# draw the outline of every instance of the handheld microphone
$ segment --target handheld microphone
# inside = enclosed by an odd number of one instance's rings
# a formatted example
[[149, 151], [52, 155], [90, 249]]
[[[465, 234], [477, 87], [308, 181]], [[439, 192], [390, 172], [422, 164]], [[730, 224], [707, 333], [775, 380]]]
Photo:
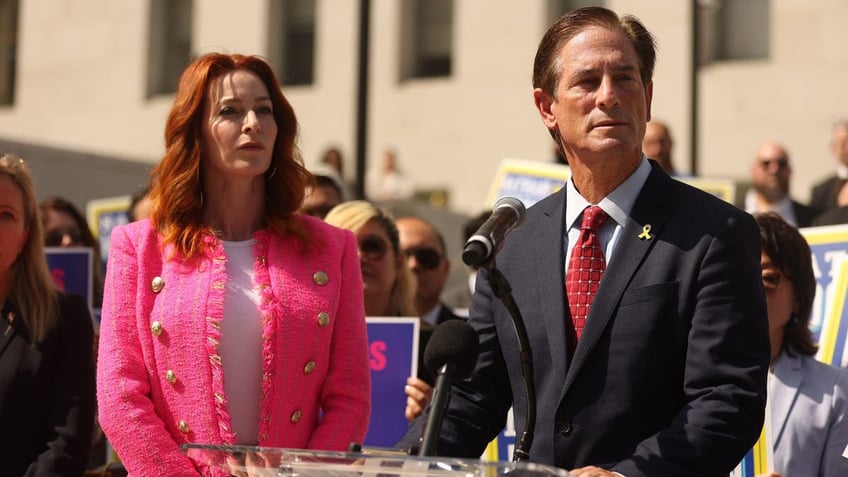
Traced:
[[503, 240], [510, 231], [523, 223], [526, 215], [526, 208], [520, 200], [512, 197], [503, 197], [494, 204], [491, 216], [466, 242], [462, 256], [463, 261], [466, 265], [479, 267], [492, 259], [500, 249]]
[[449, 402], [451, 384], [452, 380], [460, 381], [470, 376], [476, 364], [479, 347], [479, 343], [477, 333], [465, 320], [453, 319], [444, 322], [436, 327], [425, 349], [424, 358], [424, 363], [427, 368], [436, 374], [434, 389], [418, 455], [423, 456], [435, 456], [442, 424]]

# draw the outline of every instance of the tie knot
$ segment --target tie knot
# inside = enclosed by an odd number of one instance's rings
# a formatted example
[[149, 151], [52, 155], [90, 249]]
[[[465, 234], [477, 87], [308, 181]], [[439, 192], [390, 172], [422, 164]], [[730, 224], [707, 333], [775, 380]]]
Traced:
[[595, 232], [606, 222], [608, 215], [598, 206], [590, 206], [584, 210], [581, 230], [589, 230]]

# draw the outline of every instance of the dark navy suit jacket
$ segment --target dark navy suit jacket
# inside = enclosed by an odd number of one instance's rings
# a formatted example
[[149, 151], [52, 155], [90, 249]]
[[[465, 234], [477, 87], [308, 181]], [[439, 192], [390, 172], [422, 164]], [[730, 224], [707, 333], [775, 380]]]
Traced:
[[[568, 310], [564, 289], [565, 188], [529, 208], [526, 222], [507, 237], [495, 264], [507, 279], [526, 326], [533, 354], [537, 418], [529, 460], [568, 469], [589, 465], [603, 466], [630, 477], [651, 476], [727, 475], [756, 440], [763, 424], [769, 347], [765, 301], [761, 280], [759, 232], [750, 214], [707, 194], [670, 178], [652, 162], [652, 170], [622, 230], [573, 357], [569, 364], [565, 326]], [[468, 320], [480, 335], [480, 354], [471, 380], [454, 385], [439, 445], [439, 454], [463, 457], [480, 457], [487, 443], [503, 429], [510, 406], [514, 406], [516, 432], [520, 435], [527, 417], [518, 343], [509, 313], [493, 293], [482, 270]], [[421, 433], [425, 418], [418, 419], [402, 443], [412, 444]], [[649, 239], [640, 234], [650, 225]]]

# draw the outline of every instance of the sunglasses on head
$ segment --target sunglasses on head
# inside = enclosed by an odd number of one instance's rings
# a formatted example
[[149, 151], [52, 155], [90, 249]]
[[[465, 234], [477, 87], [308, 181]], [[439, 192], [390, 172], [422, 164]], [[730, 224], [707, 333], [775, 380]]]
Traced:
[[423, 268], [429, 270], [437, 268], [441, 261], [441, 254], [435, 249], [428, 247], [422, 247], [420, 248], [404, 250], [407, 257], [414, 257], [417, 263]]
[[46, 232], [44, 241], [46, 246], [52, 247], [61, 246], [66, 236], [70, 239], [70, 245], [77, 245], [82, 244], [82, 235], [79, 230], [72, 228], [61, 228]]
[[388, 250], [388, 244], [382, 239], [375, 237], [367, 237], [357, 243], [361, 255], [371, 260], [378, 260], [384, 257]]

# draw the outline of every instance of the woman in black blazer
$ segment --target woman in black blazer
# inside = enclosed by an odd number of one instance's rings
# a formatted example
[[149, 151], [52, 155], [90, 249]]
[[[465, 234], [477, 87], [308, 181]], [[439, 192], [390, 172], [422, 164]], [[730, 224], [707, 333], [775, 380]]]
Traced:
[[22, 160], [12, 155], [0, 155], [0, 434], [0, 474], [13, 476], [81, 476], [88, 461], [94, 420], [95, 399], [93, 343], [93, 327], [87, 306], [82, 298], [57, 292], [49, 273], [44, 255], [41, 221], [30, 175]]

